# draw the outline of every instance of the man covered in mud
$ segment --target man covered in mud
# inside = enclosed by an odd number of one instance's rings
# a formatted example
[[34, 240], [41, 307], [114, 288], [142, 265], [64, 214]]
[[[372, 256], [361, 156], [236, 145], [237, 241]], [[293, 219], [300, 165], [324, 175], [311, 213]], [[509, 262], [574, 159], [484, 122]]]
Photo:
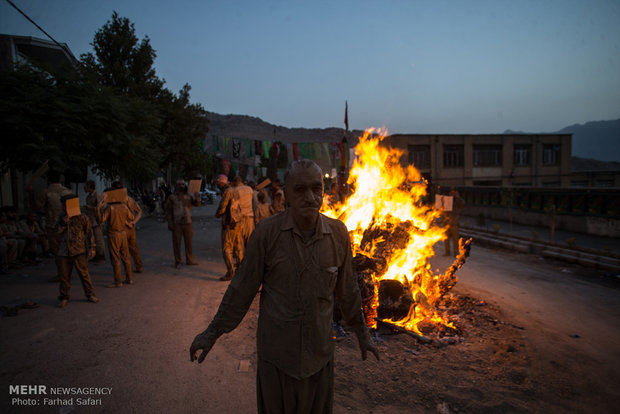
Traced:
[[285, 194], [289, 207], [284, 213], [269, 217], [258, 224], [249, 241], [244, 259], [229, 286], [213, 320], [205, 331], [197, 335], [190, 348], [190, 361], [197, 360], [197, 351], [202, 350], [197, 362], [202, 362], [219, 337], [235, 329], [244, 317], [259, 289], [261, 294], [257, 340], [257, 404], [259, 413], [278, 412], [331, 413], [333, 404], [333, 357], [334, 349], [332, 315], [336, 295], [344, 318], [356, 333], [363, 360], [369, 350], [379, 359], [378, 353], [367, 330], [362, 313], [359, 289], [351, 267], [352, 258], [349, 234], [343, 223], [320, 214], [323, 190], [322, 172], [318, 165], [308, 159], [292, 162], [285, 177]]

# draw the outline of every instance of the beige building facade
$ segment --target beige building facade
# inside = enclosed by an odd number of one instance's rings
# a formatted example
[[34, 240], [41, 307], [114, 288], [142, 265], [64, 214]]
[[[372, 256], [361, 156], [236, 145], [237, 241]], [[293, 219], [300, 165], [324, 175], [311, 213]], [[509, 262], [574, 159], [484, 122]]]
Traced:
[[433, 186], [447, 187], [478, 186], [511, 187], [567, 187], [571, 185], [571, 134], [480, 134], [476, 135], [446, 134], [399, 134], [386, 137], [381, 144], [400, 149], [403, 154], [400, 161], [402, 165], [414, 165]]

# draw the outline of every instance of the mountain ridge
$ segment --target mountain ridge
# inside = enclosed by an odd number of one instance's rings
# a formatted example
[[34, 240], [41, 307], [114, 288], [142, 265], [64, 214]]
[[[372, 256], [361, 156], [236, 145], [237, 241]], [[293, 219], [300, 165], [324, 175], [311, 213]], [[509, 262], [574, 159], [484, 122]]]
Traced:
[[[284, 143], [305, 142], [341, 142], [345, 134], [345, 129], [333, 127], [323, 128], [292, 128], [271, 124], [255, 116], [230, 114], [224, 115], [211, 112], [207, 112], [207, 118], [209, 122], [209, 136], [227, 136], [233, 138], [250, 138], [260, 140], [279, 141]], [[591, 121], [584, 124], [574, 124], [553, 132], [520, 132], [507, 129], [502, 134], [572, 134], [572, 156], [585, 160], [597, 161], [617, 164], [620, 160], [620, 119], [604, 121]], [[347, 133], [347, 139], [351, 146], [356, 145], [358, 137], [362, 135], [364, 131], [360, 130], [353, 130]], [[612, 165], [601, 164], [597, 166], [591, 162], [576, 161], [580, 165], [589, 165], [598, 170], [618, 169]]]

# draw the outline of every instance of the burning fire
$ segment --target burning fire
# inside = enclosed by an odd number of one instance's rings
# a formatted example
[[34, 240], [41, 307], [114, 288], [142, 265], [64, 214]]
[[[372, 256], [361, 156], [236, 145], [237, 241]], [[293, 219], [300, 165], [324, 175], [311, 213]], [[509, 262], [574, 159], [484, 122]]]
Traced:
[[[368, 325], [375, 327], [379, 299], [378, 288], [382, 280], [396, 280], [410, 290], [413, 301], [407, 316], [399, 320], [388, 320], [393, 324], [414, 332], [421, 333], [418, 325], [423, 321], [451, 326], [450, 322], [437, 311], [435, 306], [446, 291], [456, 283], [455, 274], [434, 275], [428, 260], [434, 255], [433, 245], [446, 238], [445, 229], [433, 224], [442, 214], [423, 200], [427, 195], [427, 184], [417, 169], [410, 165], [404, 169], [399, 162], [403, 151], [379, 145], [388, 133], [382, 129], [368, 129], [355, 147], [356, 159], [350, 172], [348, 183], [353, 190], [352, 194], [342, 203], [335, 205], [324, 204], [322, 212], [331, 217], [337, 218], [344, 222], [350, 232], [354, 256], [362, 255], [371, 258], [380, 257], [385, 260], [385, 266], [372, 274], [374, 294], [371, 304], [364, 306]], [[388, 242], [398, 232], [398, 243]]]

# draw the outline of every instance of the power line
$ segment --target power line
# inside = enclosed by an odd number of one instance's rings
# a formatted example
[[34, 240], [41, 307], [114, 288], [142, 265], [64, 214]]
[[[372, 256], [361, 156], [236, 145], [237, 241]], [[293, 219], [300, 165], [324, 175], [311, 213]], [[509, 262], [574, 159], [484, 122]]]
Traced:
[[40, 26], [20, 9], [10, 0], [6, 0], [7, 2], [21, 14], [29, 21], [34, 25], [42, 32], [59, 47], [63, 50], [65, 48], [50, 35]]

